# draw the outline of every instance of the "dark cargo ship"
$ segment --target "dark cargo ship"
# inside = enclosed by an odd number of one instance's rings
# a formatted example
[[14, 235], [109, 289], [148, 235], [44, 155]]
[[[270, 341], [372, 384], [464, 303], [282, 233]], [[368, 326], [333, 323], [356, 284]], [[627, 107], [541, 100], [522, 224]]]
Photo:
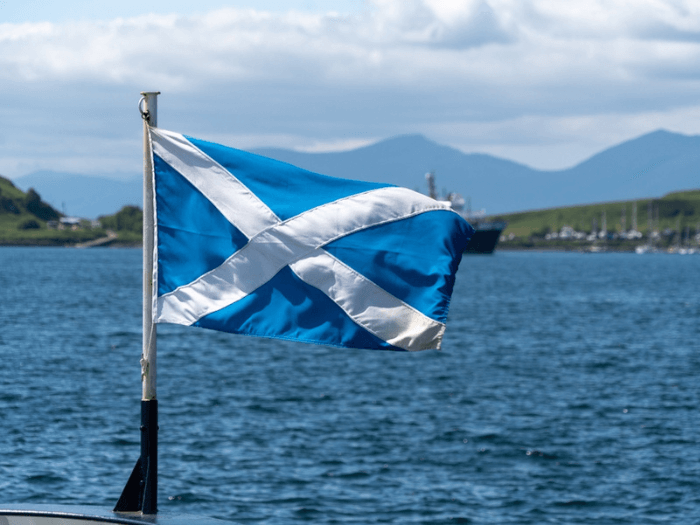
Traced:
[[466, 248], [464, 253], [469, 254], [490, 254], [494, 252], [502, 232], [507, 225], [505, 222], [497, 221], [487, 221], [480, 219], [475, 219], [465, 216], [465, 219], [476, 229]]
[[[507, 223], [500, 221], [492, 221], [486, 220], [485, 210], [481, 210], [477, 212], [472, 212], [470, 204], [467, 207], [467, 212], [463, 211], [465, 202], [461, 195], [452, 192], [447, 195], [444, 200], [450, 203], [451, 207], [460, 214], [474, 227], [475, 231], [465, 250], [464, 254], [490, 254], [494, 252], [502, 232], [506, 228]], [[426, 173], [426, 179], [429, 189], [429, 196], [437, 200], [437, 194], [435, 186], [435, 177], [433, 172]]]

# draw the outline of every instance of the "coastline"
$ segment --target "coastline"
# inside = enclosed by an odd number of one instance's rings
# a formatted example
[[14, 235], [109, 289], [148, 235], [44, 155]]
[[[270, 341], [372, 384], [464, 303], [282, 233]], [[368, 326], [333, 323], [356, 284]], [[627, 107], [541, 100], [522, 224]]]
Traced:
[[681, 253], [685, 251], [700, 252], [697, 241], [689, 239], [679, 243], [679, 239], [667, 238], [653, 240], [651, 245], [646, 239], [629, 240], [625, 239], [616, 239], [600, 240], [592, 242], [584, 239], [558, 240], [549, 240], [542, 238], [532, 237], [528, 239], [503, 239], [499, 242], [496, 251], [523, 251], [556, 252], [611, 253]]
[[142, 248], [142, 242], [124, 241], [120, 241], [116, 239], [108, 243], [104, 243], [97, 245], [86, 245], [89, 243], [71, 242], [67, 242], [59, 240], [40, 240], [30, 239], [28, 240], [14, 240], [10, 241], [4, 240], [0, 240], [0, 248], [5, 247], [30, 247], [53, 248], [73, 248], [77, 249], [96, 248], [108, 248], [112, 249], [123, 248]]

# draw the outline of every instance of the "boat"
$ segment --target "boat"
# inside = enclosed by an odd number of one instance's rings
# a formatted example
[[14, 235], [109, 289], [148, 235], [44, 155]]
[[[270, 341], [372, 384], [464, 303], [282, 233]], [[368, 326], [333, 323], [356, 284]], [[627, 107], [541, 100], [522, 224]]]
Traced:
[[465, 250], [465, 254], [489, 254], [493, 253], [500, 239], [502, 231], [506, 228], [507, 223], [500, 221], [494, 221], [488, 220], [484, 217], [470, 217], [465, 214], [465, 219], [476, 229]]
[[[465, 201], [462, 196], [451, 191], [441, 202], [449, 204], [451, 208], [457, 212], [474, 227], [475, 231], [464, 252], [466, 254], [493, 254], [499, 241], [503, 230], [507, 227], [507, 223], [503, 221], [491, 220], [487, 218], [485, 210], [472, 211], [469, 203], [465, 212]], [[438, 200], [437, 195], [434, 172], [430, 171], [425, 175], [429, 190], [429, 196], [434, 199]]]

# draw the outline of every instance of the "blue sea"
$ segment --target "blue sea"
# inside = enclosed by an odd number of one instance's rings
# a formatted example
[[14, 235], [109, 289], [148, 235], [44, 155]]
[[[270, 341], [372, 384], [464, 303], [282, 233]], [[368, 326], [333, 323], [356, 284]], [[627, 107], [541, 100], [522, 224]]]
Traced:
[[[411, 354], [327, 348], [163, 325], [158, 328], [158, 391], [160, 414], [160, 511], [211, 516], [240, 523], [427, 524], [576, 524], [700, 523], [700, 257], [657, 254], [502, 253], [465, 257], [460, 267], [443, 350]], [[141, 250], [128, 249], [0, 248], [0, 500], [5, 503], [114, 505], [140, 452]]]

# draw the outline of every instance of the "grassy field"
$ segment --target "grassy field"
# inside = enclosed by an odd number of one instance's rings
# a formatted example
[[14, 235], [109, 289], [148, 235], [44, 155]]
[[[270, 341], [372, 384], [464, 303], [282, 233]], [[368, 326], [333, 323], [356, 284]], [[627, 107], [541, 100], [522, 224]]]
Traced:
[[578, 231], [591, 233], [595, 222], [599, 231], [602, 227], [602, 218], [605, 213], [608, 232], [622, 232], [623, 212], [625, 217], [625, 230], [629, 231], [632, 227], [633, 208], [636, 202], [637, 216], [637, 230], [646, 235], [650, 228], [649, 217], [650, 205], [652, 216], [652, 225], [660, 231], [668, 229], [674, 230], [679, 226], [682, 232], [688, 225], [693, 233], [700, 222], [700, 189], [692, 191], [674, 192], [657, 199], [643, 199], [602, 203], [569, 207], [555, 208], [500, 215], [496, 218], [506, 221], [508, 225], [504, 233], [507, 237], [510, 233], [519, 238], [542, 237], [547, 233], [561, 230], [565, 226], [569, 226]]

